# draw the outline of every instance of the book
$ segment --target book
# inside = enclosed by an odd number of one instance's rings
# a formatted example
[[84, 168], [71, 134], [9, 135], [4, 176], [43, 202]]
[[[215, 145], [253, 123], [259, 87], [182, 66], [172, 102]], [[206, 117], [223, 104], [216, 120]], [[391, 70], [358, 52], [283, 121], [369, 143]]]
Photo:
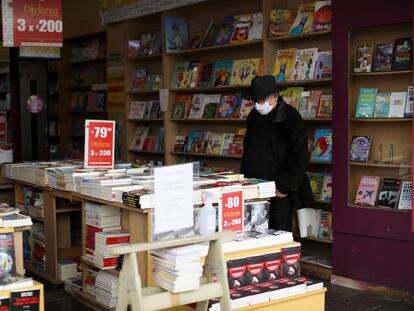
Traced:
[[188, 22], [186, 17], [174, 16], [165, 16], [165, 35], [166, 49], [167, 53], [177, 51], [184, 49], [187, 45], [188, 39]]
[[368, 162], [369, 155], [371, 143], [371, 136], [353, 136], [350, 148], [350, 161], [355, 162], [364, 162], [364, 163]]
[[147, 102], [143, 101], [131, 101], [131, 105], [130, 107], [129, 114], [128, 118], [132, 120], [136, 120], [143, 119], [144, 117], [145, 108], [147, 104]]
[[308, 178], [310, 183], [311, 189], [313, 193], [315, 201], [316, 200], [320, 200], [323, 188], [324, 182], [324, 175], [320, 173], [308, 173]]
[[299, 105], [298, 110], [302, 118], [306, 118], [306, 117], [308, 113], [308, 103], [311, 91], [302, 91], [300, 94]]
[[207, 144], [205, 152], [207, 154], [216, 154], [216, 155], [220, 154], [221, 148], [223, 141], [223, 135], [225, 134], [219, 133], [212, 133], [208, 138]]
[[313, 2], [311, 3], [305, 3], [300, 5], [298, 9], [296, 17], [289, 31], [289, 35], [297, 35], [304, 34], [308, 33], [312, 31], [314, 17], [315, 9], [315, 3]]
[[182, 119], [187, 117], [186, 112], [187, 112], [192, 100], [193, 95], [191, 94], [176, 94], [173, 111], [172, 116], [173, 119]]
[[390, 101], [391, 93], [387, 93], [381, 92], [383, 93], [377, 93], [376, 100], [374, 116], [374, 118], [388, 118], [390, 107]]
[[281, 49], [277, 50], [276, 54], [275, 67], [274, 65], [273, 75], [275, 76], [276, 82], [278, 82], [287, 81], [291, 79], [292, 72], [293, 70], [293, 66], [296, 59], [296, 55], [297, 49], [293, 48], [289, 49]]
[[262, 39], [263, 33], [263, 14], [262, 12], [253, 13], [251, 18], [252, 22], [248, 35], [248, 41], [257, 40], [258, 40]]
[[28, 287], [33, 286], [33, 281], [31, 278], [27, 278], [23, 276], [19, 275], [15, 273], [7, 273], [5, 274], [0, 276], [0, 288], [4, 291], [10, 290], [12, 291], [21, 289], [25, 287]]
[[398, 205], [398, 209], [405, 210], [411, 210], [412, 208], [412, 182], [407, 181], [403, 181], [402, 184], [401, 188], [399, 201]]
[[332, 95], [321, 95], [319, 103], [318, 111], [316, 117], [319, 118], [332, 118], [333, 103], [332, 99]]
[[314, 139], [315, 143], [314, 144], [314, 148], [312, 154], [312, 160], [315, 161], [323, 161], [330, 162], [332, 159], [332, 129], [316, 129]]
[[13, 291], [11, 292], [10, 303], [10, 310], [13, 311], [39, 311], [41, 303], [40, 302], [40, 290], [36, 289], [38, 290], [31, 290]]
[[212, 75], [211, 86], [226, 86], [230, 84], [230, 82], [233, 70], [233, 61], [231, 60], [224, 60], [220, 61], [216, 61], [214, 64], [213, 74]]
[[3, 233], [5, 234], [0, 234], [0, 275], [2, 275], [10, 273], [15, 273], [16, 271], [15, 253], [14, 248], [14, 240], [13, 233]]
[[392, 62], [392, 70], [411, 70], [412, 68], [412, 53], [413, 55], [412, 46], [412, 37], [408, 37], [406, 38], [396, 39], [394, 43], [393, 55]]
[[140, 126], [136, 128], [135, 134], [132, 141], [131, 145], [131, 149], [136, 150], [142, 150], [144, 145], [145, 140], [149, 134], [150, 130], [150, 127], [142, 126]]
[[196, 62], [192, 64], [190, 64], [190, 83], [189, 87], [193, 88], [201, 86], [200, 85], [200, 83], [204, 67], [208, 65], [207, 63], [200, 62]]
[[6, 215], [1, 217], [0, 220], [0, 226], [5, 228], [14, 227], [28, 226], [32, 225], [32, 221], [30, 217], [25, 215], [19, 214], [12, 214], [10, 215]]
[[270, 33], [274, 35], [279, 36], [286, 35], [291, 27], [292, 24], [296, 13], [291, 10], [285, 9], [272, 9], [270, 12]]
[[405, 108], [404, 114], [404, 118], [412, 118], [413, 114], [413, 108], [414, 92], [414, 88], [411, 84], [407, 89], [407, 94]]
[[252, 14], [240, 14], [242, 15], [238, 15], [234, 16], [231, 36], [230, 41], [231, 44], [247, 42], [249, 38], [249, 33], [250, 29], [252, 26]]
[[379, 193], [378, 202], [378, 207], [396, 208], [397, 206], [399, 195], [401, 184], [401, 179], [389, 178], [384, 178], [383, 181], [381, 189]]
[[332, 185], [333, 187], [332, 180], [332, 176], [330, 175], [326, 175], [324, 179], [323, 184], [320, 200], [329, 202], [332, 201]]
[[198, 83], [199, 87], [209, 87], [213, 70], [213, 65], [210, 63], [204, 63], [204, 65], [202, 68], [199, 79]]
[[172, 88], [181, 88], [188, 87], [190, 78], [190, 73], [188, 72], [189, 68], [189, 62], [177, 62], [175, 66], [175, 70], [174, 75], [172, 81]]
[[10, 311], [10, 296], [8, 295], [6, 296], [0, 296], [0, 311]]
[[232, 74], [230, 82], [231, 85], [250, 85], [253, 78], [257, 75], [262, 75], [262, 58], [253, 58], [251, 59], [234, 60]]
[[229, 145], [229, 150], [228, 155], [235, 156], [241, 156], [243, 152], [244, 140], [244, 135], [238, 134], [236, 135], [235, 135], [232, 143], [230, 144]]
[[371, 72], [372, 59], [373, 55], [373, 45], [358, 45], [357, 48], [356, 52], [354, 68], [354, 72], [360, 73], [363, 72]]
[[229, 119], [234, 117], [235, 111], [235, 106], [236, 96], [234, 95], [223, 95], [221, 98], [219, 106], [217, 111], [217, 115], [216, 118], [220, 118], [222, 119], [229, 118]]
[[308, 80], [312, 79], [314, 75], [315, 65], [316, 58], [318, 50], [317, 48], [308, 48], [306, 49], [301, 49], [297, 50], [295, 61], [293, 68], [291, 79], [295, 81], [300, 80]]
[[240, 112], [239, 119], [243, 119], [243, 120], [247, 118], [251, 111], [254, 107], [255, 104], [253, 100], [241, 99]]
[[380, 44], [376, 45], [375, 55], [373, 67], [373, 71], [377, 72], [386, 71], [390, 71], [392, 66], [393, 43], [389, 43], [387, 44]]
[[331, 1], [316, 1], [315, 4], [315, 10], [313, 22], [313, 30], [314, 32], [321, 31], [330, 31], [332, 27], [332, 14], [331, 9], [332, 11]]
[[161, 32], [159, 31], [155, 31], [152, 35], [151, 41], [151, 45], [150, 49], [148, 53], [150, 55], [161, 53]]
[[321, 214], [321, 210], [317, 209], [309, 208], [302, 208], [297, 211], [298, 222], [299, 226], [300, 237], [302, 238], [307, 237], [317, 237], [318, 229], [320, 221]]
[[204, 110], [204, 94], [194, 94], [192, 98], [191, 105], [190, 103], [188, 118], [191, 119], [199, 119], [202, 117]]
[[200, 31], [193, 33], [190, 37], [185, 48], [186, 50], [196, 49], [200, 47], [201, 43], [203, 40], [205, 35], [204, 32]]
[[207, 44], [210, 40], [210, 36], [215, 25], [215, 24], [214, 20], [210, 20], [210, 21], [206, 30], [204, 33], [203, 37], [200, 44], [199, 43], [199, 48], [202, 48], [207, 46]]
[[151, 107], [150, 112], [149, 119], [157, 119], [159, 117], [160, 109], [160, 102], [158, 100], [154, 100], [149, 102]]
[[391, 95], [390, 100], [390, 104], [388, 117], [391, 118], [404, 118], [405, 106], [407, 94], [406, 92], [392, 92]]
[[224, 18], [220, 28], [218, 32], [214, 41], [214, 45], [224, 45], [230, 43], [230, 39], [232, 34], [233, 22], [233, 16], [229, 16]]
[[319, 225], [318, 227], [317, 238], [322, 239], [332, 240], [332, 213], [327, 211], [322, 211], [321, 213]]
[[221, 155], [228, 155], [229, 153], [230, 145], [233, 143], [235, 134], [224, 133], [223, 136], [223, 140], [220, 152]]
[[307, 114], [306, 118], [311, 119], [316, 118], [318, 110], [320, 100], [321, 94], [322, 96], [322, 91], [318, 90], [313, 90], [315, 91], [311, 91], [310, 96], [308, 100]]
[[203, 99], [204, 103], [203, 104], [204, 108], [204, 112], [203, 113], [202, 118], [207, 119], [212, 119], [216, 118], [218, 107], [220, 103], [221, 95], [222, 94], [205, 94]]
[[316, 60], [315, 68], [314, 79], [331, 79], [332, 77], [332, 51], [323, 51], [317, 53]]
[[355, 202], [355, 204], [362, 205], [376, 206], [375, 205], [378, 191], [380, 183], [380, 177], [378, 176], [374, 176], [362, 175], [360, 181], [357, 192]]
[[373, 118], [374, 116], [374, 111], [376, 102], [376, 98], [378, 90], [378, 88], [360, 88], [358, 98], [356, 111], [355, 116], [355, 118]]

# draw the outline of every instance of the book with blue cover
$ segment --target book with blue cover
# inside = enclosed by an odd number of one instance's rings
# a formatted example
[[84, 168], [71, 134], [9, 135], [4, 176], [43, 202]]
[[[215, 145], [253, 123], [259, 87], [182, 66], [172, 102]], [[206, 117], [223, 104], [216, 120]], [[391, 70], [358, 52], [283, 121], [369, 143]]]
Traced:
[[314, 139], [314, 148], [312, 154], [312, 160], [314, 161], [329, 162], [332, 160], [332, 129], [316, 129]]
[[388, 118], [389, 116], [391, 93], [386, 93], [380, 92], [382, 93], [377, 93], [376, 100], [374, 118]]
[[223, 60], [221, 61], [216, 61], [214, 65], [213, 73], [211, 79], [211, 86], [226, 86], [230, 84], [231, 77], [233, 69], [233, 60]]
[[188, 39], [188, 22], [186, 17], [173, 16], [165, 16], [165, 37], [166, 47], [167, 53], [177, 51], [184, 49], [187, 45]]
[[356, 111], [355, 116], [355, 118], [372, 118], [374, 117], [374, 113], [378, 88], [360, 88], [359, 93]]

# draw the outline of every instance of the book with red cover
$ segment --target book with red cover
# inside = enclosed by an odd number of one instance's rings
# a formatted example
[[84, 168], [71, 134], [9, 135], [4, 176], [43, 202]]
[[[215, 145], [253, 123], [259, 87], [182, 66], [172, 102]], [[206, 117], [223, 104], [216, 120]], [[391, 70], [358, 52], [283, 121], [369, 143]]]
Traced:
[[241, 156], [243, 152], [243, 149], [244, 135], [235, 135], [234, 138], [233, 143], [229, 144], [229, 148], [228, 155], [235, 156]]
[[129, 243], [130, 241], [130, 235], [128, 232], [122, 231], [113, 231], [115, 232], [111, 232], [103, 233], [105, 232], [96, 233], [95, 238], [97, 243], [105, 245], [111, 245], [125, 243]]
[[217, 115], [216, 118], [233, 118], [235, 114], [236, 99], [236, 95], [223, 95], [221, 98], [219, 106], [217, 111]]
[[378, 176], [374, 176], [362, 175], [360, 181], [356, 196], [355, 203], [356, 204], [360, 205], [364, 205], [375, 206], [378, 190], [380, 183], [380, 177]]

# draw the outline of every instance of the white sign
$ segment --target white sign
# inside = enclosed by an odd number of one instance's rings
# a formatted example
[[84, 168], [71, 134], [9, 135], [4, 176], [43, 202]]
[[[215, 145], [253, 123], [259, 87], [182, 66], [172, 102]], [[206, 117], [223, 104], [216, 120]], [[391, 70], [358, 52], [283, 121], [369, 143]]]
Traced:
[[154, 220], [155, 224], [154, 228], [155, 234], [192, 227], [194, 225], [193, 218], [193, 163], [162, 167], [154, 169]]
[[169, 89], [160, 89], [159, 91], [160, 109], [161, 111], [166, 112], [168, 111], [169, 99]]

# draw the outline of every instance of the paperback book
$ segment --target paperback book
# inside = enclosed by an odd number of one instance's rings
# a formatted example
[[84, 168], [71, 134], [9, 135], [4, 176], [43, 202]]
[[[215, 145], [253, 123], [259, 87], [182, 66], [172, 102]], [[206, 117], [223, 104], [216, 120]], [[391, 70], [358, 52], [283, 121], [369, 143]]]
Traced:
[[235, 112], [236, 100], [236, 96], [234, 95], [223, 95], [221, 98], [219, 107], [218, 108], [216, 117], [219, 118], [223, 119], [228, 118], [230, 119], [234, 117]]
[[315, 200], [320, 200], [323, 188], [324, 179], [324, 175], [320, 173], [307, 173], [308, 176], [310, 184]]
[[384, 177], [382, 186], [379, 194], [378, 201], [378, 207], [396, 208], [397, 206], [401, 184], [401, 179], [389, 178], [385, 178]]
[[315, 4], [315, 11], [313, 23], [313, 31], [317, 32], [318, 31], [330, 31], [332, 26], [332, 13], [331, 2], [330, 0], [328, 1], [316, 1]]
[[270, 13], [270, 33], [277, 36], [286, 35], [291, 27], [292, 24], [294, 20], [296, 13], [296, 12], [286, 9], [273, 9]]
[[406, 101], [405, 105], [404, 118], [412, 118], [413, 114], [413, 108], [414, 92], [414, 88], [411, 84], [409, 87], [408, 85]]
[[213, 74], [212, 75], [211, 86], [217, 87], [218, 86], [226, 86], [230, 84], [230, 82], [233, 70], [233, 61], [231, 60], [224, 60], [220, 61], [216, 61], [214, 64]]
[[166, 48], [167, 52], [171, 52], [178, 51], [183, 49], [187, 46], [188, 38], [188, 23], [186, 17], [172, 16], [165, 16], [165, 36]]
[[332, 118], [332, 112], [333, 106], [332, 95], [321, 95], [319, 103], [318, 111], [316, 117], [319, 118]]
[[173, 75], [172, 84], [171, 88], [185, 88], [189, 86], [191, 76], [190, 78], [189, 66], [189, 62], [177, 62], [175, 68], [174, 77]]
[[227, 16], [229, 17], [225, 17], [218, 32], [214, 41], [214, 45], [224, 45], [230, 43], [231, 35], [232, 35], [233, 21], [233, 16]]
[[356, 196], [355, 204], [362, 205], [376, 206], [375, 205], [378, 191], [380, 183], [380, 177], [378, 176], [374, 176], [362, 175], [360, 181]]
[[324, 179], [322, 191], [320, 200], [321, 199], [322, 201], [331, 202], [332, 200], [332, 176], [330, 175], [326, 175]]
[[318, 90], [313, 90], [315, 91], [311, 91], [310, 96], [308, 100], [307, 114], [305, 118], [310, 119], [316, 118], [318, 110], [320, 100], [321, 94], [322, 96], [322, 91]]
[[387, 93], [381, 92], [382, 93], [378, 93], [377, 92], [375, 109], [374, 118], [388, 118], [390, 109], [390, 105], [391, 93]]
[[243, 15], [238, 15], [234, 16], [233, 22], [232, 31], [230, 42], [231, 44], [247, 42], [249, 39], [249, 33], [252, 26], [253, 21], [252, 20], [252, 14], [241, 14]]
[[402, 183], [400, 196], [398, 205], [398, 209], [405, 210], [411, 210], [412, 208], [412, 182], [406, 181], [405, 181]]
[[296, 57], [291, 78], [291, 80], [297, 81], [298, 80], [308, 80], [312, 79], [314, 75], [316, 58], [318, 50], [317, 48], [309, 48], [297, 50]]
[[358, 98], [357, 106], [355, 116], [355, 118], [373, 118], [378, 90], [378, 88], [360, 88]]
[[392, 65], [392, 70], [412, 70], [412, 58], [413, 54], [412, 47], [412, 37], [410, 37], [406, 38], [396, 39], [394, 45]]
[[[284, 101], [288, 104], [299, 110], [301, 95], [304, 90], [304, 87], [289, 87], [279, 92], [279, 96], [282, 96]], [[306, 102], [305, 111], [307, 108], [307, 104]]]
[[190, 105], [189, 108], [188, 118], [191, 119], [199, 119], [202, 117], [204, 110], [204, 94], [194, 94]]
[[373, 54], [373, 45], [358, 45], [357, 48], [356, 52], [354, 68], [354, 72], [360, 73], [365, 72], [371, 72], [372, 67], [371, 69]]
[[172, 116], [173, 119], [182, 119], [188, 117], [186, 114], [191, 103], [193, 94], [176, 94], [174, 106]]
[[250, 85], [253, 78], [257, 75], [262, 75], [262, 58], [253, 58], [251, 59], [234, 60], [232, 73], [230, 85]]
[[315, 161], [330, 162], [332, 159], [332, 129], [316, 129], [314, 139], [315, 142], [314, 147], [312, 154], [312, 160]]
[[292, 72], [294, 63], [296, 58], [296, 53], [297, 49], [293, 48], [291, 49], [279, 49], [276, 54], [275, 66], [274, 68], [273, 75], [275, 76], [276, 82], [278, 82], [287, 81], [291, 79]]
[[314, 79], [331, 79], [332, 77], [332, 51], [324, 51], [322, 52], [318, 52], [317, 55], [316, 59], [315, 70]]
[[361, 162], [365, 163], [368, 162], [369, 155], [371, 143], [371, 137], [369, 136], [353, 136], [350, 148], [350, 161], [355, 162]]
[[202, 117], [204, 119], [212, 119], [216, 118], [218, 107], [220, 103], [221, 95], [222, 94], [205, 94], [203, 99], [204, 103], [203, 102], [204, 109]]
[[393, 47], [393, 43], [388, 43], [390, 44], [379, 44], [376, 46], [376, 50], [375, 55], [374, 64], [373, 68], [375, 72], [388, 71], [392, 70], [391, 69], [392, 63]]
[[389, 114], [388, 117], [391, 118], [404, 118], [405, 107], [407, 94], [406, 92], [393, 92], [391, 93], [390, 102]]
[[315, 11], [315, 3], [313, 2], [311, 3], [305, 3], [300, 5], [295, 19], [289, 31], [290, 36], [291, 35], [297, 35], [304, 34], [308, 33], [312, 31], [314, 17]]

